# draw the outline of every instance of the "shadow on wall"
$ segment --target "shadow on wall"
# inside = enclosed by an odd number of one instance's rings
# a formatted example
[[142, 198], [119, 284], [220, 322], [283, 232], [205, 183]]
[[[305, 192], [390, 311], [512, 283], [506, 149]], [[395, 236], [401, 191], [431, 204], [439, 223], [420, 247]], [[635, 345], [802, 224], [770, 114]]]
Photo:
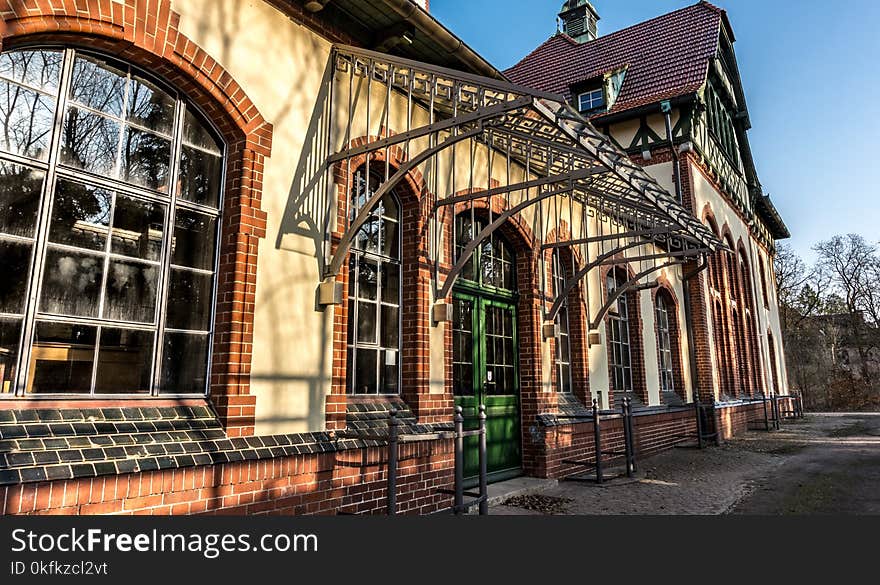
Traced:
[[[305, 291], [314, 290], [320, 278], [329, 207], [325, 159], [329, 148], [330, 81], [332, 72], [325, 42], [297, 26], [279, 25], [274, 9], [233, 0], [201, 0], [197, 8], [199, 38], [217, 38], [220, 62], [243, 64], [248, 55], [261, 55], [259, 65], [247, 69], [242, 81], [263, 91], [261, 107], [265, 116], [274, 125], [273, 152], [264, 181], [263, 207], [269, 214], [270, 230], [281, 223], [273, 242], [271, 234], [262, 244], [260, 263], [266, 271], [258, 276], [255, 336], [261, 342], [255, 348], [251, 378], [253, 390], [259, 393], [258, 423], [265, 431], [318, 430], [324, 427], [325, 396], [330, 388], [328, 354], [331, 337], [330, 324], [309, 302], [302, 301]], [[294, 163], [297, 167], [285, 200], [282, 194], [290, 169]], [[266, 46], [280, 48], [266, 53]], [[307, 113], [311, 112], [306, 132]]]

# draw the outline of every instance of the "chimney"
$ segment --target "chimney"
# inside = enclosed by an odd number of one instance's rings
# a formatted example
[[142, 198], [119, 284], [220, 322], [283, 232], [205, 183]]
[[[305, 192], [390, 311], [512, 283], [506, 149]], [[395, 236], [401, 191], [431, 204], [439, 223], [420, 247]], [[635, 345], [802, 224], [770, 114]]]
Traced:
[[562, 24], [562, 32], [573, 38], [577, 42], [582, 43], [597, 39], [598, 33], [597, 24], [600, 17], [594, 8], [588, 0], [566, 0], [562, 7], [558, 17]]
[[414, 3], [421, 7], [425, 12], [429, 12], [429, 0], [414, 0]]

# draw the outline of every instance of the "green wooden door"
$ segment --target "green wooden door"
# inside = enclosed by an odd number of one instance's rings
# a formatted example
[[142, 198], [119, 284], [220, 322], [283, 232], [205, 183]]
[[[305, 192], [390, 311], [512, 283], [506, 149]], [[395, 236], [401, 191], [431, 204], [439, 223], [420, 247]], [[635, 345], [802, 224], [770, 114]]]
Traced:
[[[487, 450], [490, 479], [497, 480], [520, 474], [521, 467], [519, 405], [519, 379], [517, 362], [516, 307], [509, 302], [482, 297], [476, 294], [457, 293], [454, 298], [453, 355], [454, 388], [456, 404], [462, 406], [466, 429], [478, 428], [479, 404], [485, 404], [487, 411]], [[465, 478], [478, 475], [478, 439], [474, 437], [465, 441]]]

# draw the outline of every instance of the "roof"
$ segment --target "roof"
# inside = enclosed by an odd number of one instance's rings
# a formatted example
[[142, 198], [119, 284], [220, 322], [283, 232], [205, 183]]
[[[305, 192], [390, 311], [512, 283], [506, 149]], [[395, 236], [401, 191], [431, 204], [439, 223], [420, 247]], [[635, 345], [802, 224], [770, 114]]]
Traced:
[[333, 42], [351, 44], [383, 52], [498, 79], [504, 78], [502, 73], [435, 18], [416, 0], [340, 0], [313, 2], [305, 0], [266, 0], [273, 6]]
[[557, 33], [504, 73], [512, 82], [569, 97], [572, 85], [624, 67], [626, 74], [620, 94], [607, 115], [697, 92], [705, 84], [711, 58], [716, 54], [721, 27], [729, 27], [724, 11], [707, 2], [700, 2], [585, 43], [578, 43], [563, 33]]
[[770, 232], [774, 239], [779, 240], [786, 239], [791, 237], [790, 231], [776, 208], [773, 204], [769, 195], [761, 195], [756, 198], [756, 209]]

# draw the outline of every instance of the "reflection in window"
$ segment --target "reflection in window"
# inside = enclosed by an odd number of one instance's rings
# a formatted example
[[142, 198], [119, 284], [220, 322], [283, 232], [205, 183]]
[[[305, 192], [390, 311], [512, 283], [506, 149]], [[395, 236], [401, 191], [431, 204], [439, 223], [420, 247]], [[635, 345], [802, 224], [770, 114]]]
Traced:
[[0, 54], [0, 151], [45, 161], [49, 154], [49, 143], [52, 131], [62, 57], [61, 51], [36, 51], [26, 50]]
[[[224, 146], [199, 116], [178, 97], [124, 64], [78, 51], [45, 49], [0, 52], [0, 254], [5, 276], [0, 281], [0, 393], [43, 394], [203, 394], [207, 387], [212, 332]], [[180, 152], [178, 180], [170, 178], [172, 152]], [[45, 181], [48, 169], [55, 177], [49, 185]], [[378, 318], [396, 318], [385, 309]], [[57, 144], [58, 152], [50, 157], [51, 144]]]
[[[371, 216], [355, 236], [350, 256], [348, 298], [348, 346], [347, 391], [352, 394], [395, 394], [399, 393], [400, 367], [400, 271], [399, 204], [395, 194], [387, 194], [372, 211]], [[362, 169], [355, 174], [350, 213], [354, 216], [380, 185], [380, 180], [371, 174], [368, 183]]]
[[[620, 392], [633, 392], [631, 344], [629, 314], [627, 296], [625, 293], [616, 298], [616, 310], [609, 311], [607, 326], [609, 360], [611, 368], [613, 389]], [[609, 272], [606, 281], [606, 287], [609, 297], [619, 288], [627, 282], [626, 274], [619, 270]]]
[[[559, 328], [559, 332], [556, 338], [556, 359], [557, 391], [571, 393], [573, 388], [571, 367], [572, 363], [571, 354], [571, 343], [569, 317], [569, 303], [566, 297], [556, 317], [556, 324]], [[560, 253], [557, 249], [552, 256], [552, 265], [553, 295], [559, 295], [564, 290], [566, 283], [566, 270]]]
[[[478, 245], [469, 259], [461, 273], [460, 278], [474, 283], [481, 286], [486, 286], [511, 291], [515, 290], [516, 286], [514, 264], [514, 256], [509, 247], [503, 239], [493, 233]], [[456, 217], [456, 243], [455, 252], [456, 258], [460, 257], [466, 247], [489, 223], [481, 217], [472, 217], [468, 214], [462, 214]]]
[[666, 291], [660, 290], [656, 298], [656, 323], [658, 343], [660, 384], [661, 392], [675, 392], [675, 386], [673, 360], [671, 325], [672, 321], [675, 317], [673, 310], [674, 306], [671, 302]]

